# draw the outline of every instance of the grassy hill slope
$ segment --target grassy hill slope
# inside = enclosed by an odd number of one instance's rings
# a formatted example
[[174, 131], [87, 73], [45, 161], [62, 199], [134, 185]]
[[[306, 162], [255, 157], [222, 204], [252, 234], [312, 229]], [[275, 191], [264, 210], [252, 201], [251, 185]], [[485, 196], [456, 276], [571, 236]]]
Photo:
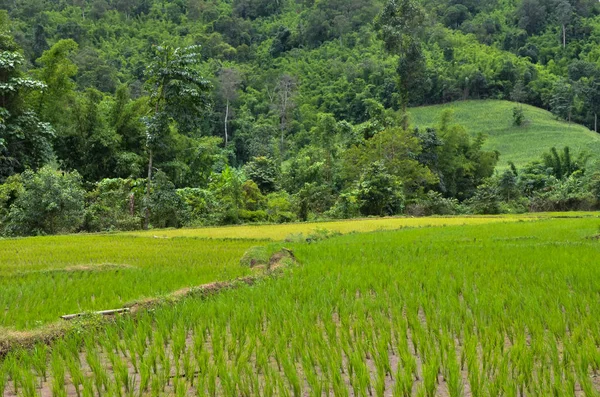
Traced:
[[576, 153], [582, 150], [586, 150], [592, 154], [595, 162], [600, 158], [600, 135], [580, 125], [557, 120], [555, 116], [545, 110], [527, 105], [523, 105], [527, 123], [521, 127], [513, 126], [512, 109], [516, 106], [513, 102], [497, 100], [469, 100], [440, 105], [414, 108], [410, 110], [412, 125], [422, 127], [434, 126], [439, 123], [441, 112], [446, 109], [452, 109], [454, 113], [454, 121], [464, 126], [468, 132], [474, 135], [480, 132], [488, 136], [485, 147], [492, 150], [497, 150], [502, 154], [498, 166], [503, 169], [510, 160], [520, 167], [532, 160], [538, 159], [542, 153], [547, 151], [553, 146], [559, 149], [567, 145]]

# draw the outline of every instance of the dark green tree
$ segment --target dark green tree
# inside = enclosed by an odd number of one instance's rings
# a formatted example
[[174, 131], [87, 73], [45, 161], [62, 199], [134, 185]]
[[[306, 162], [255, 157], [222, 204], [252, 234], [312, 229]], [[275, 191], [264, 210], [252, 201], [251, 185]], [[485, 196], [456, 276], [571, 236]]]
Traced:
[[10, 208], [8, 229], [11, 234], [20, 236], [36, 234], [50, 234], [74, 232], [83, 222], [85, 191], [82, 187], [82, 179], [77, 172], [67, 173], [54, 170], [46, 166], [37, 172], [27, 171], [22, 174], [23, 190]]
[[383, 162], [377, 161], [368, 166], [362, 176], [357, 188], [357, 197], [361, 202], [361, 214], [366, 215], [384, 216], [396, 214], [403, 210], [404, 202], [404, 198], [402, 192], [402, 186], [398, 178], [388, 172]]
[[[154, 153], [161, 145], [173, 126], [180, 133], [186, 135], [199, 134], [198, 130], [202, 116], [210, 105], [206, 94], [211, 88], [209, 81], [202, 76], [198, 69], [201, 56], [199, 46], [176, 48], [168, 46], [156, 46], [154, 50], [153, 58], [147, 70], [147, 88], [150, 93], [150, 105], [153, 113], [146, 119], [147, 139], [146, 143], [148, 155], [147, 197], [149, 201], [151, 190]], [[150, 216], [150, 210], [147, 205], [145, 217], [145, 227], [148, 227]]]
[[50, 124], [42, 122], [36, 113], [28, 105], [28, 98], [31, 92], [44, 90], [47, 86], [41, 82], [27, 78], [20, 69], [25, 60], [8, 32], [9, 22], [6, 12], [0, 11], [0, 182], [12, 174], [21, 172], [28, 168], [37, 169], [52, 157], [53, 153], [51, 142], [54, 132]]
[[[421, 42], [425, 21], [425, 14], [419, 4], [413, 0], [389, 0], [376, 20], [376, 27], [387, 51], [399, 57], [397, 70], [399, 81], [398, 86], [400, 90], [399, 100], [401, 109], [405, 114], [408, 105], [411, 91], [422, 85], [425, 77], [426, 65]], [[408, 128], [408, 122], [404, 121], [404, 127]]]
[[575, 98], [575, 94], [572, 85], [567, 80], [563, 79], [555, 84], [550, 102], [550, 105], [553, 113], [559, 117], [570, 122], [572, 117]]

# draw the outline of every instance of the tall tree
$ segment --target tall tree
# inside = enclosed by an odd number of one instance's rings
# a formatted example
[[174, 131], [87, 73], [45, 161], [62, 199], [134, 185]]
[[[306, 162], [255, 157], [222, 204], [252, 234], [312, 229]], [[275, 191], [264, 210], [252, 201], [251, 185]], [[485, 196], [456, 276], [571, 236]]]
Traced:
[[25, 61], [8, 30], [9, 20], [6, 12], [0, 10], [0, 182], [10, 175], [23, 171], [28, 168], [36, 169], [43, 165], [52, 155], [51, 141], [54, 131], [48, 123], [41, 122], [36, 113], [27, 106], [28, 96], [32, 91], [41, 91], [46, 88], [45, 84], [25, 77], [20, 69]]
[[550, 100], [550, 105], [553, 113], [559, 117], [570, 122], [572, 115], [574, 106], [575, 96], [573, 88], [569, 81], [564, 79], [557, 82], [554, 87], [552, 96]]
[[77, 73], [78, 69], [71, 59], [73, 55], [78, 48], [78, 44], [71, 39], [60, 40], [48, 50], [43, 52], [42, 56], [36, 61], [42, 68], [35, 70], [35, 75], [47, 85], [47, 89], [39, 96], [38, 103], [38, 110], [41, 116], [46, 120], [50, 122], [60, 131], [67, 118], [65, 115], [69, 113], [74, 101], [75, 94], [74, 90], [76, 85], [73, 79]]
[[[387, 51], [399, 57], [397, 70], [398, 74], [400, 91], [399, 95], [400, 107], [405, 115], [408, 104], [410, 91], [422, 84], [426, 69], [425, 59], [421, 45], [422, 36], [425, 20], [425, 13], [415, 0], [389, 0], [376, 20], [376, 27]], [[408, 122], [405, 116], [404, 128], [408, 128]]]
[[224, 135], [225, 145], [227, 145], [229, 140], [228, 127], [230, 116], [230, 107], [233, 102], [236, 101], [239, 95], [239, 91], [241, 82], [241, 76], [238, 70], [231, 68], [223, 68], [219, 74], [219, 89], [218, 91], [220, 95], [225, 102], [224, 131]]
[[[154, 56], [147, 70], [147, 88], [150, 93], [152, 113], [150, 117], [146, 118], [147, 134], [148, 168], [146, 199], [149, 203], [151, 189], [153, 166], [153, 154], [168, 134], [171, 127], [175, 127], [180, 134], [191, 135], [198, 131], [201, 119], [204, 112], [210, 105], [206, 94], [211, 88], [209, 81], [202, 76], [197, 68], [201, 58], [199, 45], [182, 48], [176, 48], [168, 46], [155, 46], [154, 51]], [[146, 205], [144, 226], [148, 228], [150, 212], [148, 205]]]
[[562, 29], [562, 44], [564, 49], [566, 46], [566, 29], [567, 25], [571, 22], [573, 15], [573, 8], [571, 4], [570, 4], [568, 0], [557, 0], [555, 7], [555, 11], [556, 17]]
[[280, 137], [281, 153], [283, 154], [285, 148], [284, 145], [285, 133], [288, 127], [291, 110], [292, 111], [296, 105], [294, 99], [297, 88], [297, 80], [292, 76], [284, 73], [280, 78], [275, 88], [275, 105], [280, 123], [280, 131], [281, 135]]

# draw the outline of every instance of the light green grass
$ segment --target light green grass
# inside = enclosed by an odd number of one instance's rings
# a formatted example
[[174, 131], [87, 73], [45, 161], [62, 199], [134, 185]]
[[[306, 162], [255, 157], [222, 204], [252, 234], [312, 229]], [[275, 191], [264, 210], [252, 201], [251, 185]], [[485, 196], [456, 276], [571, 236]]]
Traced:
[[517, 127], [513, 125], [512, 111], [516, 104], [508, 101], [492, 100], [468, 100], [439, 105], [415, 108], [410, 109], [412, 125], [424, 128], [438, 125], [442, 111], [446, 109], [453, 109], [455, 122], [462, 125], [473, 135], [483, 133], [489, 136], [484, 147], [489, 150], [497, 150], [501, 153], [499, 168], [505, 168], [510, 160], [519, 167], [538, 158], [552, 147], [559, 149], [567, 145], [576, 153], [582, 150], [586, 150], [596, 158], [600, 152], [600, 135], [580, 125], [560, 121], [548, 111], [528, 105], [523, 105], [525, 115], [527, 122], [525, 126]]
[[128, 236], [76, 235], [70, 236], [42, 237], [21, 239], [0, 240], [0, 327], [27, 329], [58, 320], [60, 315], [97, 310], [115, 309], [132, 300], [163, 295], [178, 289], [219, 280], [227, 280], [246, 274], [250, 270], [239, 265], [239, 260], [246, 250], [257, 242], [250, 241], [220, 241], [189, 239], [171, 239], [139, 238]]
[[[597, 299], [600, 294], [600, 241], [592, 237], [599, 233], [600, 222], [597, 217], [413, 229], [341, 236], [313, 244], [290, 244], [301, 264], [288, 269], [284, 277], [267, 279], [254, 286], [229, 290], [205, 300], [189, 297], [175, 306], [158, 308], [133, 320], [124, 318], [100, 331], [92, 331], [63, 338], [47, 355], [43, 349], [8, 355], [0, 369], [0, 377], [18, 379], [18, 388], [52, 387], [56, 395], [74, 395], [75, 386], [60, 379], [43, 382], [44, 367], [52, 365], [52, 373], [84, 373], [77, 387], [85, 395], [100, 389], [107, 395], [126, 395], [127, 390], [142, 390], [142, 394], [235, 396], [240, 395], [363, 395], [517, 395], [538, 396], [597, 395], [599, 386], [594, 375], [600, 368], [600, 306]], [[13, 392], [13, 381], [7, 381], [7, 392]]]
[[118, 308], [131, 301], [164, 295], [179, 289], [210, 282], [227, 280], [248, 274], [249, 270], [238, 262], [250, 247], [301, 235], [305, 237], [319, 230], [346, 233], [422, 227], [468, 225], [514, 222], [559, 216], [572, 217], [598, 217], [597, 212], [552, 213], [498, 216], [408, 218], [375, 218], [329, 222], [274, 225], [253, 225], [190, 229], [154, 230], [125, 234], [55, 236], [0, 240], [0, 309], [0, 328], [30, 329], [56, 321], [63, 314]]
[[569, 212], [567, 213], [536, 213], [513, 215], [487, 216], [459, 216], [437, 217], [422, 217], [418, 218], [402, 217], [371, 218], [347, 220], [267, 225], [249, 225], [175, 229], [161, 229], [145, 231], [128, 232], [124, 234], [145, 237], [189, 237], [218, 239], [222, 238], [257, 239], [278, 241], [301, 234], [305, 237], [323, 229], [332, 232], [337, 232], [342, 234], [359, 233], [407, 228], [464, 225], [472, 225], [492, 223], [511, 222], [523, 220], [531, 220], [539, 218], [566, 217], [597, 217], [600, 213], [592, 212]]

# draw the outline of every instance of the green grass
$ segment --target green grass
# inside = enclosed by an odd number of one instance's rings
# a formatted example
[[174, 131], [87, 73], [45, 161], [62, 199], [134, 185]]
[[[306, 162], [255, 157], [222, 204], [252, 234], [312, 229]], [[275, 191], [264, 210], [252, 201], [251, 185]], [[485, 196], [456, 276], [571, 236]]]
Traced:
[[192, 239], [162, 239], [109, 235], [77, 235], [0, 240], [0, 327], [28, 329], [58, 320], [60, 315], [96, 310], [115, 309], [132, 300], [158, 296], [183, 288], [219, 280], [226, 280], [246, 274], [249, 270], [239, 265], [239, 260], [246, 250], [257, 243], [253, 241], [219, 241]]
[[489, 136], [484, 148], [498, 150], [501, 154], [499, 168], [505, 168], [510, 160], [520, 167], [537, 158], [552, 147], [562, 148], [568, 146], [577, 153], [582, 150], [586, 150], [595, 157], [600, 153], [600, 135], [580, 125], [560, 121], [548, 111], [531, 106], [523, 105], [525, 115], [527, 122], [525, 126], [517, 127], [513, 125], [512, 110], [517, 104], [508, 101], [490, 100], [470, 100], [441, 105], [422, 107], [410, 109], [411, 119], [413, 125], [421, 127], [436, 126], [439, 122], [442, 111], [451, 108], [454, 112], [454, 120], [465, 127], [469, 133], [474, 135], [481, 132]]
[[512, 222], [527, 219], [554, 217], [583, 217], [598, 216], [598, 213], [590, 212], [571, 212], [567, 213], [536, 213], [517, 215], [487, 216], [471, 216], [421, 217], [417, 218], [401, 217], [371, 218], [324, 222], [295, 223], [271, 225], [247, 225], [197, 228], [169, 229], [129, 232], [124, 234], [147, 237], [151, 236], [171, 238], [176, 237], [217, 238], [247, 238], [279, 241], [298, 234], [306, 236], [310, 235], [321, 229], [343, 234], [354, 233], [361, 233], [385, 230], [392, 230], [404, 228], [483, 224], [492, 223]]
[[[175, 306], [165, 306], [131, 319], [123, 318], [99, 332], [93, 330], [63, 338], [49, 352], [40, 345], [31, 352], [13, 352], [0, 364], [0, 384], [4, 378], [8, 394], [16, 388], [23, 394], [30, 389], [53, 390], [55, 395], [73, 395], [76, 388], [85, 395], [322, 395], [324, 391], [337, 395], [474, 395], [596, 395], [600, 386], [593, 377], [600, 369], [600, 307], [597, 300], [600, 295], [600, 240], [592, 238], [600, 233], [598, 218], [580, 218], [413, 229], [341, 236], [312, 244], [290, 244], [301, 263], [286, 270], [286, 277], [264, 280], [256, 285], [227, 291], [207, 299], [187, 298]], [[43, 381], [50, 368], [59, 376]]]
[[189, 229], [155, 230], [125, 234], [56, 236], [0, 240], [0, 327], [22, 330], [29, 330], [58, 320], [60, 315], [118, 308], [132, 301], [165, 295], [179, 289], [215, 281], [223, 281], [248, 274], [249, 270], [238, 262], [251, 246], [269, 244], [270, 240], [279, 241], [301, 235], [305, 237], [321, 230], [344, 233], [436, 226], [470, 225], [512, 222], [558, 216], [598, 217], [597, 213], [574, 213], [560, 214], [536, 214], [480, 217], [378, 218], [328, 222], [275, 225], [253, 225]]

